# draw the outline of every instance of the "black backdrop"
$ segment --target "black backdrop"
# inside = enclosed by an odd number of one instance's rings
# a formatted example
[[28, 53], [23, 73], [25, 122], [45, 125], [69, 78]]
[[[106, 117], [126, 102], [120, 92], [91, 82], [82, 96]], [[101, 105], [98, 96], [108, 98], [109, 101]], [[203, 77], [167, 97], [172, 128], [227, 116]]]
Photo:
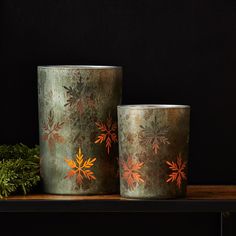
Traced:
[[1, 48], [0, 81], [1, 88], [0, 97], [1, 104], [0, 127], [0, 143], [12, 143], [22, 142], [32, 146], [38, 142], [37, 89], [37, 78], [36, 69], [37, 65], [56, 64], [81, 64], [120, 65], [124, 67], [123, 104], [148, 103], [164, 103], [187, 104], [191, 105], [191, 133], [189, 183], [194, 184], [230, 184], [235, 183], [236, 177], [235, 121], [236, 97], [235, 93], [236, 35], [236, 8], [231, 1], [189, 0], [185, 1], [167, 0], [123, 0], [101, 0], [97, 1], [85, 0], [57, 0], [52, 1], [34, 0], [2, 0], [0, 22], [1, 29], [0, 44]]

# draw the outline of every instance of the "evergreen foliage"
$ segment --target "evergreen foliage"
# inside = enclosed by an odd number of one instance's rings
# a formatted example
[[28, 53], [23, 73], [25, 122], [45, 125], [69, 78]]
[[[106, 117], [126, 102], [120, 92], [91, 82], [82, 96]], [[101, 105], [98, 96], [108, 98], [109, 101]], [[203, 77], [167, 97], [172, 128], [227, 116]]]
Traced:
[[38, 145], [33, 148], [29, 148], [28, 146], [21, 144], [14, 145], [0, 145], [0, 197], [6, 197], [14, 193], [21, 193], [26, 194], [30, 192], [40, 181], [39, 168], [39, 149]]

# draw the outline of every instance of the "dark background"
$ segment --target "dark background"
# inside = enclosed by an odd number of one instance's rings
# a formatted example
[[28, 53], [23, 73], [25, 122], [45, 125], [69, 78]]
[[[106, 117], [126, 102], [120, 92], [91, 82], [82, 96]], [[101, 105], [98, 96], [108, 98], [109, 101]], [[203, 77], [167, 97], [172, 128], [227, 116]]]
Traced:
[[120, 65], [124, 67], [123, 104], [148, 103], [158, 103], [187, 104], [191, 105], [191, 138], [189, 168], [189, 184], [235, 184], [236, 176], [236, 150], [235, 146], [236, 96], [235, 88], [236, 72], [236, 4], [232, 1], [189, 0], [185, 1], [167, 0], [101, 0], [97, 1], [85, 0], [57, 0], [52, 1], [34, 0], [0, 0], [0, 23], [1, 30], [0, 43], [0, 83], [1, 87], [0, 98], [1, 103], [0, 124], [0, 143], [12, 144], [22, 142], [31, 146], [38, 143], [37, 88], [37, 78], [36, 69], [37, 65], [58, 64], [84, 64], [107, 65]]

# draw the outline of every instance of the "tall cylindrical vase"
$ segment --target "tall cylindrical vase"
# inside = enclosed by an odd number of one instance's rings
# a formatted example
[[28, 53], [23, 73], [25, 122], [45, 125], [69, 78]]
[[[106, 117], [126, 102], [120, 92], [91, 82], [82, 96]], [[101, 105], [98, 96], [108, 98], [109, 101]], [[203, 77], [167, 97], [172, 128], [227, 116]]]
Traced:
[[158, 199], [165, 198], [175, 198], [185, 196], [186, 191], [187, 177], [188, 146], [189, 140], [189, 125], [190, 107], [183, 105], [128, 105], [124, 106], [118, 106], [119, 145], [121, 186], [120, 187], [122, 197], [135, 198], [154, 198]]
[[38, 93], [39, 115], [40, 147], [41, 169], [44, 191], [48, 193], [59, 194], [78, 194], [82, 195], [93, 194], [106, 194], [115, 193], [119, 190], [118, 158], [117, 112], [116, 107], [121, 103], [122, 81], [122, 68], [110, 66], [40, 66], [38, 69]]

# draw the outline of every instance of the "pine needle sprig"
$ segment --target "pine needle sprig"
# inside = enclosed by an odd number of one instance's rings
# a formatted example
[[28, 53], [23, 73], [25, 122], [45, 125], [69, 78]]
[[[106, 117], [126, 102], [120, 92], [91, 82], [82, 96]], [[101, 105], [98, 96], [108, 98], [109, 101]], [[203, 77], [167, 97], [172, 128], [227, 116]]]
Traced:
[[14, 145], [0, 145], [0, 197], [6, 197], [14, 193], [21, 193], [26, 194], [30, 192], [40, 181], [39, 168], [39, 147], [37, 146], [34, 148], [30, 148], [25, 145], [21, 144]]

